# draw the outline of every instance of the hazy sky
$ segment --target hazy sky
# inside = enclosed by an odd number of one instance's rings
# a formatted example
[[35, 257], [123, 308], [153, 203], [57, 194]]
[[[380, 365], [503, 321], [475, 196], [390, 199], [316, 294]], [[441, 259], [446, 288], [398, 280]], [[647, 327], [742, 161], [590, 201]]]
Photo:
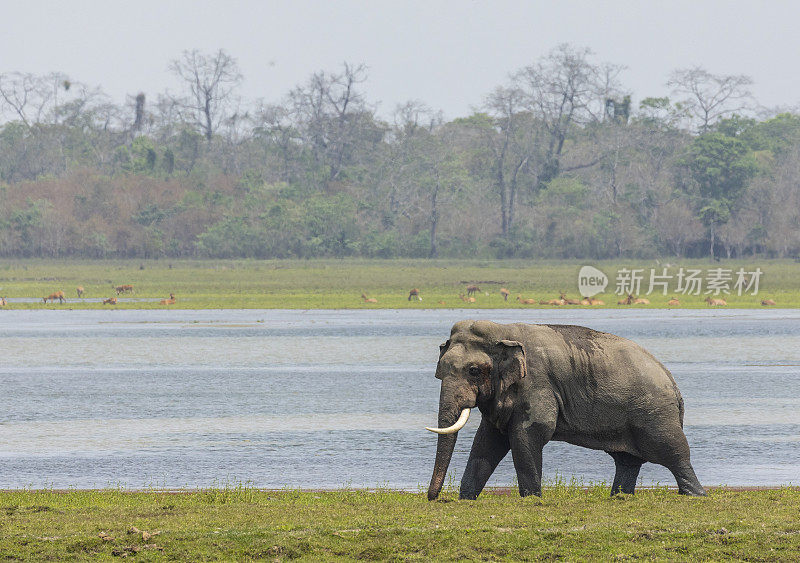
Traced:
[[636, 99], [669, 94], [664, 84], [671, 69], [699, 65], [714, 73], [750, 75], [755, 81], [752, 91], [764, 106], [793, 106], [800, 102], [800, 74], [797, 63], [800, 52], [800, 3], [786, 0], [738, 1], [490, 1], [382, 1], [376, 0], [294, 1], [86, 0], [0, 0], [0, 72], [19, 71], [39, 73], [61, 70], [75, 80], [102, 87], [117, 102], [142, 90], [151, 98], [178, 83], [167, 70], [169, 61], [192, 47], [208, 52], [223, 48], [237, 59], [245, 79], [242, 89], [243, 98], [276, 101], [316, 70], [337, 70], [343, 61], [367, 64], [370, 77], [364, 86], [369, 102], [378, 103], [381, 114], [389, 114], [397, 103], [418, 98], [450, 118], [467, 114], [492, 88], [503, 83], [511, 72], [533, 62], [561, 42], [593, 49], [597, 59], [628, 66], [621, 79]]

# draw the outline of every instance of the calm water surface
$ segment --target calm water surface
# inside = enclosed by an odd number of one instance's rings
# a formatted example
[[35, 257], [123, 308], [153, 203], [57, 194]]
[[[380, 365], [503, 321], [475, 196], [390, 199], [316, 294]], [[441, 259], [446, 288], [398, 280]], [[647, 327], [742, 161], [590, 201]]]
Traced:
[[[631, 338], [646, 347], [672, 371], [685, 399], [686, 429], [697, 474], [704, 484], [769, 485], [800, 483], [800, 310], [769, 310], [546, 310], [472, 310], [287, 311], [273, 310], [166, 311], [0, 311], [0, 488], [195, 487], [240, 483], [267, 488], [426, 487], [433, 465], [436, 437], [422, 428], [436, 422], [439, 386], [433, 375], [440, 345], [454, 322], [467, 317], [499, 321], [579, 324]], [[556, 442], [544, 448], [545, 477], [601, 481], [613, 478], [613, 462], [607, 454]], [[461, 431], [450, 470], [459, 481], [479, 419], [477, 408], [465, 429]], [[647, 463], [641, 473], [644, 483], [675, 484], [668, 471]], [[515, 479], [510, 455], [493, 475], [490, 485], [509, 485]]]

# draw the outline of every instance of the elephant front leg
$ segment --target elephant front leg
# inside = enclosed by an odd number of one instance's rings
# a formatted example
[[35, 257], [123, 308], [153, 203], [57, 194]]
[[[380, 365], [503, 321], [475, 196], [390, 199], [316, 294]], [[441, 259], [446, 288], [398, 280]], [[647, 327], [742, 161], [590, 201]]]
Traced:
[[484, 487], [489, 478], [499, 463], [509, 451], [510, 447], [508, 437], [500, 432], [484, 418], [481, 423], [476, 433], [466, 468], [461, 483], [460, 498], [472, 500], [476, 499]]
[[521, 497], [532, 495], [541, 496], [542, 468], [542, 450], [552, 434], [552, 430], [540, 428], [535, 425], [529, 428], [520, 428], [510, 433], [510, 444], [515, 468], [519, 485], [519, 490]]

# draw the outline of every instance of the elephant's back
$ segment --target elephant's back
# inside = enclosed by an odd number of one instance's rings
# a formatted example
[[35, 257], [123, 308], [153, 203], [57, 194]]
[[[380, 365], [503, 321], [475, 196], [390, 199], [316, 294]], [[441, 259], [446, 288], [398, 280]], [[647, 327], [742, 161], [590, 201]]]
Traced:
[[542, 331], [537, 331], [538, 336], [534, 338], [534, 349], [540, 342], [547, 350], [546, 355], [557, 358], [557, 373], [550, 372], [550, 377], [559, 380], [558, 384], [581, 389], [581, 394], [587, 394], [597, 400], [620, 400], [628, 404], [637, 402], [643, 396], [654, 398], [660, 396], [665, 400], [678, 406], [682, 416], [682, 398], [672, 375], [666, 367], [644, 348], [635, 342], [620, 336], [591, 329], [587, 327], [571, 325], [540, 325], [552, 332], [548, 336]]

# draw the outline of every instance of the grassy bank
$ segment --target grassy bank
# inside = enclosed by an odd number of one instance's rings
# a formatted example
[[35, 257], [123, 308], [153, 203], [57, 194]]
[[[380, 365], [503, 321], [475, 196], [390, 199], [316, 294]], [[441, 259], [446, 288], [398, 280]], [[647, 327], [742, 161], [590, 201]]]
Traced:
[[[537, 302], [557, 298], [561, 290], [574, 299], [578, 297], [577, 274], [584, 261], [536, 261], [404, 260], [226, 261], [82, 261], [0, 260], [0, 295], [9, 298], [8, 308], [110, 308], [95, 300], [114, 296], [113, 285], [134, 284], [135, 295], [121, 295], [116, 308], [164, 308], [158, 301], [173, 292], [178, 299], [172, 308], [462, 308], [551, 307]], [[680, 261], [680, 267], [702, 269], [704, 275], [712, 268], [755, 270], [758, 266], [763, 272], [759, 295], [725, 295], [729, 307], [758, 308], [763, 297], [770, 297], [781, 307], [800, 307], [800, 262], [759, 260], [754, 262], [724, 262]], [[645, 277], [641, 293], [652, 303], [635, 307], [665, 307], [670, 296], [678, 295], [682, 307], [707, 307], [704, 294], [697, 296], [676, 293], [645, 295], [651, 267], [660, 275], [662, 266], [652, 261], [592, 262], [611, 278], [607, 292], [597, 296], [608, 307], [617, 307], [618, 296], [614, 294], [616, 272], [622, 268], [643, 268]], [[459, 299], [469, 283], [476, 283], [481, 289], [472, 304]], [[41, 297], [63, 290], [69, 302], [43, 305]], [[408, 300], [410, 288], [419, 288], [423, 300]], [[517, 295], [537, 301], [536, 305], [523, 305], [515, 300]], [[509, 301], [504, 301], [499, 291], [502, 286], [512, 292]], [[84, 299], [77, 299], [77, 286], [85, 287]], [[363, 292], [378, 303], [365, 303], [360, 297]], [[679, 269], [673, 265], [668, 272], [674, 276]]]
[[46, 492], [17, 491], [0, 493], [0, 558], [5, 560], [110, 558], [135, 554], [138, 560], [285, 559], [326, 560], [378, 559], [439, 560], [471, 559], [494, 560], [584, 559], [599, 560], [643, 558], [662, 560], [737, 559], [760, 561], [797, 560], [800, 556], [800, 524], [797, 517], [800, 493], [797, 489], [737, 492], [717, 490], [704, 499], [682, 497], [667, 489], [642, 490], [633, 497], [608, 498], [606, 486], [586, 489], [564, 486], [545, 488], [543, 499], [485, 494], [476, 502], [456, 501], [454, 492], [446, 492], [440, 501], [429, 504], [424, 495], [386, 491], [270, 492], [242, 488], [181, 493], [100, 491]]

